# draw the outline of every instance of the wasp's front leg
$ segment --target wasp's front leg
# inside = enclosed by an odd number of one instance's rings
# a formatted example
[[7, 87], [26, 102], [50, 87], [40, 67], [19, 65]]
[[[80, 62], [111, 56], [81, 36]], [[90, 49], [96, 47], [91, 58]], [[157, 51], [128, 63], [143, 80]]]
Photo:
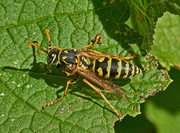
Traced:
[[67, 92], [70, 84], [72, 84], [76, 83], [76, 82], [79, 78], [79, 74], [77, 74], [75, 78], [68, 81], [67, 80], [66, 89], [65, 87], [64, 95], [58, 99], [43, 106], [42, 108], [44, 109], [49, 106], [58, 102], [67, 95]]
[[66, 76], [70, 75], [70, 73], [65, 71], [65, 69], [64, 71], [59, 63], [56, 68], [61, 72], [65, 74]]

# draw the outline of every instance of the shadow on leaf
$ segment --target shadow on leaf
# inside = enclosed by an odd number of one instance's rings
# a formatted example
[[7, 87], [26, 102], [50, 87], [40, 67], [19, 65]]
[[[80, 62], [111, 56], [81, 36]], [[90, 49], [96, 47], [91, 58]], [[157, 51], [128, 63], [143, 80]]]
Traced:
[[142, 39], [143, 37], [133, 29], [132, 29], [126, 24], [124, 23], [129, 19], [130, 15], [130, 9], [129, 5], [127, 1], [112, 1], [106, 0], [102, 1], [92, 0], [93, 3], [95, 7], [95, 11], [101, 21], [102, 25], [103, 23], [103, 29], [104, 27], [108, 36], [114, 39], [127, 51], [130, 46], [129, 47], [128, 43], [136, 43], [140, 46], [142, 42]]

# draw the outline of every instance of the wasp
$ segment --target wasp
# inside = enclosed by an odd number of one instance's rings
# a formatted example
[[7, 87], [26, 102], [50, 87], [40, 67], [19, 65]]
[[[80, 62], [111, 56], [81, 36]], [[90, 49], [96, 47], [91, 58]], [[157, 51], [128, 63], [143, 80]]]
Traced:
[[75, 83], [79, 79], [80, 75], [84, 77], [83, 81], [87, 84], [98, 93], [99, 93], [106, 102], [114, 111], [119, 119], [120, 120], [122, 120], [124, 116], [120, 116], [120, 115], [116, 109], [111, 104], [107, 99], [102, 92], [102, 90], [95, 86], [90, 82], [92, 82], [98, 85], [104, 89], [112, 93], [114, 93], [120, 95], [125, 95], [126, 91], [115, 84], [105, 79], [110, 78], [116, 78], [114, 79], [123, 78], [128, 78], [133, 77], [142, 73], [142, 70], [135, 65], [127, 61], [127, 60], [132, 59], [137, 56], [136, 55], [128, 57], [124, 57], [112, 55], [104, 54], [91, 49], [98, 43], [102, 43], [103, 42], [101, 34], [97, 34], [95, 38], [93, 39], [94, 43], [92, 45], [88, 45], [81, 48], [81, 50], [74, 49], [63, 49], [59, 47], [51, 45], [51, 41], [49, 33], [50, 31], [47, 29], [45, 29], [45, 32], [48, 39], [49, 45], [48, 50], [44, 50], [38, 45], [34, 42], [29, 42], [28, 45], [30, 48], [32, 44], [33, 45], [47, 54], [47, 61], [49, 70], [51, 70], [52, 66], [56, 65], [57, 64], [56, 68], [60, 71], [68, 76], [74, 75], [75, 73], [76, 77], [68, 81], [67, 82], [64, 92], [64, 95], [58, 99], [43, 106], [43, 109], [47, 108], [46, 107], [56, 103], [66, 96], [68, 91], [69, 85]]

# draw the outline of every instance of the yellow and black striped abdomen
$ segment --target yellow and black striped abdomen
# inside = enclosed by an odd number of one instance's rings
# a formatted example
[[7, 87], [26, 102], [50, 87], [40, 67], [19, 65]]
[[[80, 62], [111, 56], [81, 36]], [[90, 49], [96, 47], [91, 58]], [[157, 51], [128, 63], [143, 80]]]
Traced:
[[142, 70], [135, 65], [133, 65], [133, 64], [126, 61], [121, 60], [117, 59], [110, 58], [106, 57], [103, 57], [92, 61], [90, 65], [89, 64], [89, 69], [99, 76], [105, 78], [116, 78], [114, 79], [121, 78], [128, 78], [133, 77], [142, 73]]

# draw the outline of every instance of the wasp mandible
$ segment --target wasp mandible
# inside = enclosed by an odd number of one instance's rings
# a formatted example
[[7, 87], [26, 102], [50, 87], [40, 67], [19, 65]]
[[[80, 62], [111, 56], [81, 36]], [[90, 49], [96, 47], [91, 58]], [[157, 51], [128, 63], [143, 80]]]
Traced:
[[68, 81], [64, 92], [64, 95], [58, 99], [43, 106], [44, 110], [47, 106], [49, 106], [56, 103], [66, 96], [68, 91], [69, 85], [74, 83], [78, 80], [80, 75], [84, 77], [83, 81], [87, 84], [102, 96], [102, 97], [106, 102], [114, 111], [120, 120], [122, 120], [124, 116], [120, 116], [120, 115], [116, 109], [111, 104], [104, 95], [99, 88], [93, 85], [90, 81], [93, 82], [103, 88], [112, 93], [118, 94], [121, 95], [125, 95], [126, 91], [115, 84], [105, 79], [108, 78], [127, 78], [132, 77], [138, 75], [142, 73], [142, 70], [135, 65], [125, 60], [133, 59], [136, 55], [128, 57], [124, 57], [112, 55], [104, 54], [91, 49], [98, 43], [102, 43], [102, 38], [101, 34], [97, 34], [93, 41], [95, 42], [91, 45], [88, 45], [81, 48], [81, 50], [71, 49], [63, 49], [59, 47], [51, 45], [51, 41], [49, 33], [50, 31], [47, 29], [45, 29], [45, 32], [48, 39], [49, 45], [48, 50], [43, 49], [35, 43], [33, 42], [29, 42], [28, 45], [30, 48], [32, 44], [33, 45], [47, 54], [47, 61], [49, 70], [51, 70], [52, 66], [56, 65], [57, 64], [56, 68], [60, 71], [68, 76], [70, 76], [76, 74], [76, 77]]

